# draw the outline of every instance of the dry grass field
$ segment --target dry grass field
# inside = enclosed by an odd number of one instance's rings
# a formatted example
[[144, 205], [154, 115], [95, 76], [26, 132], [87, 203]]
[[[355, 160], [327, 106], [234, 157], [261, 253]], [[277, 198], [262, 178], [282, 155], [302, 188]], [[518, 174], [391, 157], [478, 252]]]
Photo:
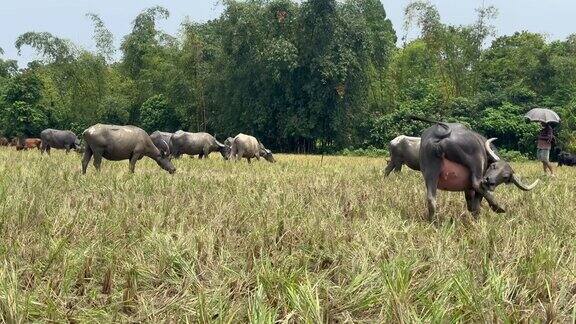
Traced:
[[425, 212], [424, 185], [419, 173], [406, 170], [385, 180], [382, 175], [384, 159], [341, 157], [326, 157], [312, 156], [277, 155], [278, 163], [228, 163], [213, 154], [207, 162], [185, 157], [174, 162], [179, 171], [172, 177], [146, 158], [138, 163], [134, 175], [128, 173], [128, 162], [104, 162], [100, 174], [90, 165], [87, 176], [80, 175], [80, 155], [55, 152], [49, 158], [35, 151], [19, 152], [0, 148], [0, 263], [0, 322], [153, 322], [298, 323], [387, 322], [391, 323], [576, 321], [576, 168], [560, 168], [557, 179], [544, 178], [537, 163], [514, 164], [519, 174], [529, 180], [541, 177], [540, 186], [532, 192], [524, 193], [512, 186], [500, 186], [495, 195], [507, 208], [507, 214], [493, 214], [484, 203], [480, 221], [474, 221], [466, 211], [463, 194], [439, 192], [439, 225], [422, 220]]

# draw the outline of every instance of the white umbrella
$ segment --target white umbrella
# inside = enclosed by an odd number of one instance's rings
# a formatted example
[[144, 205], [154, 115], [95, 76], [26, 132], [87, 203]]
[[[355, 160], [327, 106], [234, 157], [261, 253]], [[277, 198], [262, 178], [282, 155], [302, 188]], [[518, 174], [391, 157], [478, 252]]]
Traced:
[[535, 108], [531, 110], [523, 116], [533, 122], [552, 123], [558, 124], [561, 120], [557, 113], [549, 109], [543, 108]]

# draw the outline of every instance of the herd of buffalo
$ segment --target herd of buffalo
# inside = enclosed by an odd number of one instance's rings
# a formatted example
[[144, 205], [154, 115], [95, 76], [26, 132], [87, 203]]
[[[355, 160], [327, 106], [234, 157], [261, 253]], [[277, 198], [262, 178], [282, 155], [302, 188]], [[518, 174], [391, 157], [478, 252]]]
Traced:
[[[492, 143], [495, 139], [488, 139], [461, 124], [438, 122], [416, 117], [412, 118], [432, 124], [420, 137], [399, 136], [389, 143], [390, 159], [385, 169], [386, 177], [393, 171], [399, 172], [403, 165], [422, 172], [427, 191], [428, 218], [433, 221], [436, 210], [436, 196], [437, 190], [464, 192], [468, 209], [475, 218], [479, 215], [481, 202], [484, 198], [494, 212], [503, 213], [504, 209], [495, 199], [493, 193], [496, 187], [504, 183], [510, 183], [525, 191], [533, 190], [539, 181], [525, 185], [515, 173], [510, 164], [502, 160], [496, 153]], [[150, 134], [138, 127], [97, 124], [85, 130], [82, 134], [82, 141], [71, 131], [48, 129], [41, 132], [40, 138], [12, 139], [0, 138], [0, 145], [14, 145], [18, 150], [36, 148], [49, 154], [51, 148], [77, 151], [83, 153], [82, 172], [85, 173], [92, 157], [95, 168], [99, 171], [102, 158], [113, 161], [128, 160], [130, 171], [134, 172], [136, 162], [145, 156], [151, 158], [163, 169], [173, 174], [176, 170], [171, 160], [184, 154], [206, 158], [213, 152], [219, 152], [225, 160], [238, 160], [245, 157], [249, 163], [254, 158], [258, 160], [262, 157], [269, 162], [275, 162], [272, 152], [253, 136], [242, 134], [227, 138], [223, 144], [209, 133], [194, 133], [179, 131], [172, 133], [157, 131]], [[576, 165], [576, 157], [566, 153], [561, 153], [559, 165]]]
[[97, 124], [85, 130], [82, 134], [83, 143], [73, 132], [66, 130], [47, 129], [42, 131], [39, 138], [30, 138], [24, 139], [14, 138], [10, 141], [5, 138], [0, 138], [0, 145], [15, 146], [17, 150], [36, 148], [49, 154], [51, 149], [65, 149], [67, 154], [71, 149], [83, 153], [82, 172], [86, 173], [87, 166], [92, 158], [95, 168], [99, 170], [102, 158], [114, 161], [129, 160], [130, 171], [134, 172], [136, 162], [145, 156], [154, 160], [162, 168], [172, 174], [177, 171], [171, 161], [172, 157], [177, 158], [186, 153], [191, 156], [198, 155], [200, 159], [205, 158], [212, 152], [220, 152], [225, 160], [238, 160], [245, 157], [250, 164], [252, 158], [259, 160], [261, 156], [269, 162], [275, 162], [272, 152], [264, 147], [262, 143], [253, 136], [242, 134], [227, 138], [224, 144], [220, 143], [215, 137], [207, 133], [192, 133], [181, 131], [170, 133], [157, 131], [149, 135], [142, 129], [135, 126], [124, 126]]

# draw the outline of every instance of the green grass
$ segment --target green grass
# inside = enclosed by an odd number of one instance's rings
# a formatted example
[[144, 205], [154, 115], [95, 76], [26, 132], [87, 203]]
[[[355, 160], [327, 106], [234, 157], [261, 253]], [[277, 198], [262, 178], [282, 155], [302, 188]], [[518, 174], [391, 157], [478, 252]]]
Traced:
[[[466, 213], [463, 194], [439, 193], [439, 224], [433, 225], [423, 220], [425, 206], [423, 182], [419, 173], [406, 170], [385, 180], [382, 175], [384, 159], [343, 157], [314, 156], [277, 155], [278, 163], [227, 163], [214, 156], [206, 162], [185, 157], [174, 162], [179, 170], [172, 177], [146, 158], [137, 163], [136, 174], [128, 174], [128, 162], [104, 162], [100, 174], [90, 165], [86, 176], [80, 174], [80, 156], [56, 151], [52, 156], [41, 156], [38, 151], [17, 152], [9, 149], [0, 149], [0, 263], [0, 321], [153, 322], [173, 321], [238, 323], [307, 322], [502, 322], [539, 321], [573, 322], [576, 318], [576, 168], [559, 170], [557, 179], [543, 179], [536, 191], [525, 193], [511, 186], [500, 186], [495, 195], [507, 208], [507, 214], [493, 214], [485, 204], [477, 223]], [[539, 177], [542, 171], [537, 163], [513, 164], [519, 173], [530, 180]]]

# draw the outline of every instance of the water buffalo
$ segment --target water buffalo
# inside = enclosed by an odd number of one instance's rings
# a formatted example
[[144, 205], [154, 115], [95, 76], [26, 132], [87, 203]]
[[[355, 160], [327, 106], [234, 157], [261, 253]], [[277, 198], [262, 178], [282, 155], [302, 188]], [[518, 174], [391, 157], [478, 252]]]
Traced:
[[41, 143], [42, 143], [41, 139], [37, 138], [28, 138], [23, 140], [19, 140], [17, 146], [16, 144], [16, 149], [19, 150], [26, 150], [34, 148], [37, 148], [39, 151], [41, 148]]
[[271, 151], [265, 148], [263, 144], [258, 141], [255, 137], [249, 135], [239, 134], [233, 139], [230, 152], [230, 160], [238, 160], [242, 158], [246, 158], [249, 164], [252, 158], [260, 159], [260, 157], [264, 157], [267, 161], [272, 163], [276, 162], [273, 156]]
[[564, 165], [569, 166], [576, 166], [576, 155], [572, 154], [569, 153], [564, 151], [560, 151], [560, 153], [558, 155], [558, 165], [559, 167]]
[[224, 159], [228, 159], [229, 155], [230, 156], [232, 144], [234, 140], [234, 138], [233, 137], [229, 137], [224, 141], [225, 149], [224, 147], [224, 151], [226, 158]]
[[412, 137], [401, 135], [393, 139], [389, 144], [390, 159], [385, 170], [385, 176], [388, 176], [393, 170], [396, 172], [400, 172], [404, 163], [410, 168], [419, 172], [420, 168], [419, 154], [421, 138], [417, 137]]
[[177, 171], [167, 156], [154, 145], [149, 135], [143, 129], [133, 126], [122, 126], [97, 124], [85, 130], [82, 135], [86, 144], [85, 150], [82, 163], [82, 173], [85, 174], [88, 164], [94, 155], [94, 165], [97, 170], [100, 170], [101, 161], [103, 157], [108, 160], [117, 161], [129, 159], [130, 172], [134, 172], [136, 162], [144, 156], [150, 157], [163, 169], [172, 174]]
[[191, 133], [178, 130], [171, 138], [171, 147], [173, 156], [177, 158], [183, 154], [194, 155], [199, 155], [199, 159], [207, 158], [211, 152], [220, 152], [224, 159], [228, 158], [225, 151], [225, 145], [217, 141], [215, 137], [207, 133], [202, 132], [198, 133]]
[[20, 142], [20, 139], [17, 137], [13, 137], [9, 142], [8, 146], [13, 146], [18, 147]]
[[170, 156], [172, 152], [171, 143], [171, 138], [173, 134], [168, 132], [154, 131], [150, 136], [155, 146], [167, 156]]
[[493, 192], [497, 186], [503, 183], [513, 183], [519, 188], [525, 191], [533, 190], [539, 180], [528, 186], [522, 183], [508, 163], [501, 160], [493, 150], [491, 144], [495, 139], [488, 140], [479, 134], [458, 123], [449, 123], [435, 122], [413, 117], [415, 119], [435, 123], [422, 134], [420, 154], [420, 164], [427, 190], [428, 218], [432, 221], [436, 210], [436, 197], [437, 189], [452, 191], [464, 191], [468, 209], [476, 219], [479, 215], [481, 200], [485, 197], [493, 211], [501, 214], [505, 211], [494, 198]]
[[42, 142], [41, 147], [41, 151], [42, 153], [46, 152], [50, 154], [50, 148], [59, 149], [63, 149], [66, 151], [67, 155], [71, 149], [78, 150], [80, 147], [80, 142], [76, 135], [73, 132], [65, 130], [45, 129], [40, 134]]

